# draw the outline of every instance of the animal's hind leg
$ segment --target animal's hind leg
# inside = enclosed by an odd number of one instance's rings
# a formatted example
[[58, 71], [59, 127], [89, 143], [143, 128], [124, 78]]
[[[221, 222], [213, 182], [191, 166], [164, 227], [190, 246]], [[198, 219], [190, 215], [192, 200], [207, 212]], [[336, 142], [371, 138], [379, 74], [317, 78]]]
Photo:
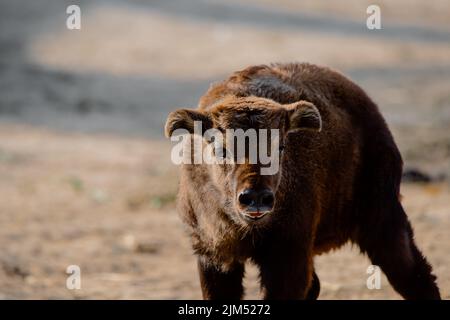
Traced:
[[384, 215], [384, 221], [380, 221], [373, 226], [367, 225], [365, 230], [362, 234], [359, 243], [362, 250], [366, 252], [374, 265], [378, 265], [386, 275], [393, 288], [406, 299], [440, 299], [440, 295], [439, 290], [435, 282], [436, 278], [431, 272], [432, 268], [415, 244], [413, 237], [413, 232], [406, 215], [399, 201], [395, 199], [392, 206], [388, 206], [391, 210]]
[[402, 161], [400, 153], [386, 127], [382, 124], [381, 127], [372, 127], [373, 130], [386, 133], [371, 136], [367, 141], [364, 154], [364, 169], [361, 173], [360, 182], [356, 199], [358, 206], [356, 240], [363, 252], [366, 252], [374, 265], [378, 265], [386, 275], [393, 288], [406, 299], [440, 299], [439, 290], [435, 282], [436, 278], [432, 273], [432, 268], [415, 244], [411, 226], [399, 200], [400, 194], [400, 186], [402, 174]]
[[306, 300], [317, 300], [318, 297], [320, 292], [320, 281], [315, 271], [313, 273], [313, 277], [310, 288], [309, 289], [306, 296]]

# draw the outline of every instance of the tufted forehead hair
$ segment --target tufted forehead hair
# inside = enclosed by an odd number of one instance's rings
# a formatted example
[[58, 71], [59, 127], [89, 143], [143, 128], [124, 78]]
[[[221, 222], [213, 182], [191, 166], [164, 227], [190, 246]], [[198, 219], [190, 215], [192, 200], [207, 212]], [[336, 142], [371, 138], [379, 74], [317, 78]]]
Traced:
[[179, 109], [170, 113], [166, 122], [165, 129], [165, 135], [170, 138], [173, 133], [179, 129], [195, 134], [195, 124], [201, 121], [202, 125], [200, 134], [202, 135], [206, 130], [213, 128], [223, 131], [227, 129], [279, 129], [282, 131], [305, 130], [318, 132], [321, 131], [322, 123], [320, 112], [312, 103], [303, 100], [288, 104], [281, 104], [269, 99], [251, 96], [249, 97], [243, 97], [227, 96], [220, 100], [210, 107], [197, 109]]
[[286, 111], [283, 106], [274, 101], [269, 99], [251, 96], [249, 97], [238, 97], [228, 96], [213, 105], [209, 111], [212, 120], [216, 127], [220, 129], [235, 128], [235, 129], [240, 128], [244, 129], [253, 128], [278, 128], [284, 123], [281, 123]]

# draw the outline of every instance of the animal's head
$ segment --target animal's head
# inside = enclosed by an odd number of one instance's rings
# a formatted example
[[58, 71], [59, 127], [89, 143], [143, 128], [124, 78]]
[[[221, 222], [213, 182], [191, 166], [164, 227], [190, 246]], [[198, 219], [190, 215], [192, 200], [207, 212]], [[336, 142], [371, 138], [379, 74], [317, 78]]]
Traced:
[[268, 99], [253, 97], [227, 97], [219, 102], [207, 111], [181, 109], [170, 113], [166, 123], [165, 130], [166, 136], [189, 133], [192, 140], [200, 140], [199, 147], [194, 152], [200, 151], [201, 155], [195, 163], [203, 162], [212, 181], [221, 194], [225, 211], [233, 220], [243, 224], [255, 223], [272, 212], [277, 201], [275, 196], [281, 179], [281, 165], [288, 134], [294, 131], [303, 130], [308, 130], [317, 132], [321, 130], [321, 117], [317, 108], [311, 103], [304, 101], [300, 101], [290, 104], [282, 105]]

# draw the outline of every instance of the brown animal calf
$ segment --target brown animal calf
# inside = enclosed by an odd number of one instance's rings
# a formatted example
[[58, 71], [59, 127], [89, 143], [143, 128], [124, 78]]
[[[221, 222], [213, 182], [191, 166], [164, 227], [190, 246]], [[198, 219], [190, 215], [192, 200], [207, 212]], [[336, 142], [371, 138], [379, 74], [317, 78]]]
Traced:
[[[261, 163], [221, 164], [182, 164], [178, 206], [183, 219], [189, 228], [198, 262], [202, 292], [205, 299], [241, 299], [243, 294], [244, 263], [250, 259], [259, 267], [262, 292], [265, 299], [316, 299], [320, 290], [319, 280], [314, 271], [313, 257], [351, 242], [358, 245], [374, 264], [380, 266], [396, 291], [407, 299], [440, 299], [440, 294], [429, 264], [414, 243], [412, 228], [399, 200], [399, 190], [402, 171], [402, 159], [391, 134], [377, 107], [362, 89], [340, 74], [329, 69], [308, 64], [275, 64], [250, 67], [211, 87], [201, 99], [197, 110], [183, 109], [170, 113], [166, 125], [166, 135], [171, 136], [175, 129], [183, 128], [194, 134], [194, 121], [202, 121], [203, 129], [216, 128], [222, 131], [231, 128], [276, 128], [280, 130], [280, 145], [284, 147], [280, 160], [280, 171], [271, 175], [260, 175]], [[202, 147], [206, 147], [209, 142], [203, 138]]]

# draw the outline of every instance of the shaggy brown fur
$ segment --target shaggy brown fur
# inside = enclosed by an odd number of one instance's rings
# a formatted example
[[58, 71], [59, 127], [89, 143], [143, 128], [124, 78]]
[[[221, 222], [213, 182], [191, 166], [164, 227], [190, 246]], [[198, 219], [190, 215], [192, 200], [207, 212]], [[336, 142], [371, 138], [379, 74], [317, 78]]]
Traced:
[[[399, 190], [402, 171], [402, 159], [391, 134], [377, 107], [362, 89], [340, 74], [329, 69], [308, 64], [276, 64], [250, 67], [234, 74], [228, 79], [212, 86], [201, 99], [198, 110], [181, 109], [170, 114], [166, 124], [166, 133], [169, 137], [177, 127], [193, 131], [193, 120], [202, 121], [204, 129], [213, 128], [279, 128], [284, 149], [280, 162], [280, 172], [272, 176], [261, 176], [259, 172], [260, 164], [210, 165], [182, 165], [178, 205], [183, 219], [189, 228], [195, 252], [198, 256], [198, 264], [203, 295], [206, 299], [240, 299], [243, 295], [242, 281], [245, 262], [250, 259], [259, 267], [262, 291], [265, 299], [316, 299], [320, 290], [319, 280], [314, 271], [313, 257], [339, 247], [350, 241], [360, 247], [362, 252], [368, 255], [373, 264], [380, 266], [394, 288], [406, 299], [439, 299], [440, 295], [430, 266], [414, 243], [412, 229], [399, 200]], [[248, 221], [243, 218], [237, 198], [242, 189], [274, 190], [275, 204], [271, 213], [256, 221]]]

